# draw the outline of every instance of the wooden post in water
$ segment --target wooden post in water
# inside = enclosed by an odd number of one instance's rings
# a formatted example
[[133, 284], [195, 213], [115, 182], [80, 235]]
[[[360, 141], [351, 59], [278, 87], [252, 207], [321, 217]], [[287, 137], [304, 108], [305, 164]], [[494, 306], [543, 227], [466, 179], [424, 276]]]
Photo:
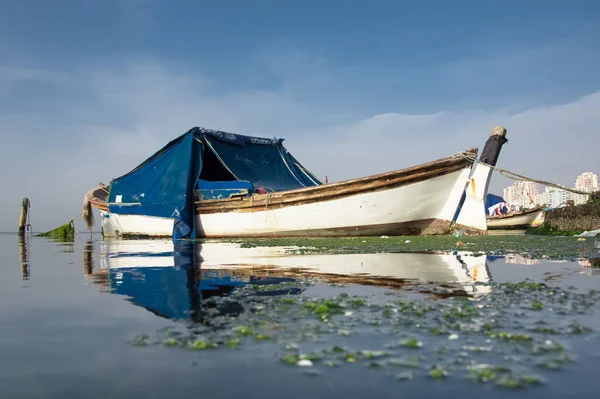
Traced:
[[84, 248], [83, 255], [83, 259], [82, 261], [83, 265], [83, 269], [84, 275], [89, 276], [93, 274], [94, 270], [93, 254], [94, 248], [92, 240], [91, 239], [86, 241]]
[[28, 198], [24, 198], [22, 202], [22, 206], [20, 216], [19, 226], [18, 233], [20, 237], [24, 236], [28, 226], [27, 223], [28, 217], [28, 213], [30, 206], [30, 202]]

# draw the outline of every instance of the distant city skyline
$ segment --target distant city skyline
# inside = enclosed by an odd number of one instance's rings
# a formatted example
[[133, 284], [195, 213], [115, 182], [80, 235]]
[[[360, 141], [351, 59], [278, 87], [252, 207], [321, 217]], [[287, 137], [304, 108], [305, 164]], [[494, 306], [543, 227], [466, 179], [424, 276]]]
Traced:
[[[588, 196], [557, 188], [546, 186], [543, 191], [540, 191], [540, 184], [535, 182], [518, 180], [503, 189], [503, 197], [506, 202], [514, 203], [524, 208], [529, 208], [535, 206], [546, 206], [555, 208], [565, 203], [571, 199], [576, 206], [587, 202]], [[599, 173], [587, 172], [582, 172], [576, 177], [574, 185], [575, 190], [592, 193], [599, 190], [600, 186], [599, 182], [600, 178]]]

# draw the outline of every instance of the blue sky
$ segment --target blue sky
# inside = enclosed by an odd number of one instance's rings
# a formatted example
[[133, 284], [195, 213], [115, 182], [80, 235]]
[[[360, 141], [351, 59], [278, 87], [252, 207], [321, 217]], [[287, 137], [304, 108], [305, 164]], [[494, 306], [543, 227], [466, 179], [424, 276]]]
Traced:
[[[241, 1], [202, 2], [198, 1], [0, 1], [0, 16], [0, 163], [5, 187], [12, 188], [0, 200], [0, 230], [14, 230], [21, 197], [30, 196], [38, 229], [52, 228], [79, 212], [81, 200], [88, 188], [128, 171], [173, 137], [196, 125], [248, 134], [285, 137], [289, 149], [318, 175], [337, 180], [413, 165], [453, 153], [468, 147], [482, 146], [493, 124], [506, 125], [511, 140], [500, 158], [501, 167], [570, 186], [581, 171], [600, 172], [597, 154], [600, 98], [600, 2], [592, 1]], [[509, 182], [499, 177], [492, 182], [496, 193]], [[22, 174], [5, 173], [22, 164]]]

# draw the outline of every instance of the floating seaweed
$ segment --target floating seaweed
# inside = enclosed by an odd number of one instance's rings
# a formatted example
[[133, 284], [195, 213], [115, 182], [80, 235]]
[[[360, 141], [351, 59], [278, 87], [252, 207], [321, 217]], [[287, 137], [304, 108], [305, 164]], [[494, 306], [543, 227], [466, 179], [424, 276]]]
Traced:
[[43, 237], [47, 237], [62, 241], [73, 241], [75, 236], [75, 232], [74, 223], [71, 219], [70, 221], [52, 230], [42, 233], [40, 233], [36, 236]]
[[[227, 297], [208, 298], [210, 315], [196, 333], [176, 335], [172, 331], [162, 332], [154, 342], [145, 336], [134, 340], [133, 345], [149, 345], [155, 342], [159, 345], [200, 350], [244, 350], [251, 346], [264, 345], [277, 352], [279, 361], [312, 376], [324, 374], [333, 368], [362, 366], [407, 383], [422, 377], [439, 381], [459, 379], [506, 389], [525, 389], [545, 384], [543, 377], [533, 372], [567, 372], [576, 359], [569, 353], [567, 339], [577, 339], [578, 335], [593, 333], [592, 329], [578, 323], [577, 318], [582, 314], [589, 314], [598, 309], [600, 293], [595, 291], [583, 294], [530, 281], [490, 284], [491, 295], [469, 297], [454, 297], [433, 301], [406, 298], [399, 293], [374, 302], [368, 297], [352, 296], [345, 292], [329, 297], [294, 296], [284, 295], [278, 298], [261, 296], [259, 291], [247, 287], [236, 291]], [[215, 310], [219, 301], [237, 303], [244, 310], [235, 317], [222, 317]], [[369, 342], [372, 347], [364, 348], [364, 342]]]

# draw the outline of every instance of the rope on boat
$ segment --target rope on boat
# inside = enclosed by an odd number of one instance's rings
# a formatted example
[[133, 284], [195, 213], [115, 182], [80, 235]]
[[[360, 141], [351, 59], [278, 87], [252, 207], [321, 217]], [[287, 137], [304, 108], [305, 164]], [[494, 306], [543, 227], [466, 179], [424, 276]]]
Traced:
[[539, 184], [556, 188], [571, 192], [577, 194], [585, 195], [591, 197], [594, 193], [587, 192], [574, 189], [566, 187], [562, 185], [546, 181], [535, 179], [509, 171], [508, 170], [487, 164], [486, 164], [471, 156], [466, 155], [463, 151], [463, 153], [457, 153], [464, 158], [470, 161], [481, 163], [485, 164], [493, 170], [510, 179], [518, 181], [520, 180], [534, 182]]
[[93, 193], [99, 188], [107, 193], [108, 193], [108, 188], [100, 183], [100, 186], [89, 191], [85, 194], [83, 204], [83, 209], [77, 216], [70, 218], [68, 222], [54, 229], [44, 233], [38, 234], [41, 236], [59, 238], [68, 240], [73, 238], [75, 233], [74, 225], [74, 221], [81, 219], [83, 219], [90, 233], [94, 223], [94, 217], [92, 209], [92, 203], [94, 195]]
[[[268, 206], [271, 199], [273, 193], [267, 193], [266, 196], [265, 207], [265, 211], [268, 211]], [[265, 212], [265, 222], [267, 221], [268, 217], [268, 212]]]
[[80, 214], [75, 217], [70, 219], [69, 222], [70, 222], [84, 218], [83, 217], [83, 212], [80, 213]]
[[76, 216], [72, 218], [66, 223], [52, 230], [42, 233], [38, 234], [38, 236], [45, 237], [50, 237], [67, 241], [70, 241], [74, 239], [75, 230], [73, 221], [83, 218], [83, 212]]

